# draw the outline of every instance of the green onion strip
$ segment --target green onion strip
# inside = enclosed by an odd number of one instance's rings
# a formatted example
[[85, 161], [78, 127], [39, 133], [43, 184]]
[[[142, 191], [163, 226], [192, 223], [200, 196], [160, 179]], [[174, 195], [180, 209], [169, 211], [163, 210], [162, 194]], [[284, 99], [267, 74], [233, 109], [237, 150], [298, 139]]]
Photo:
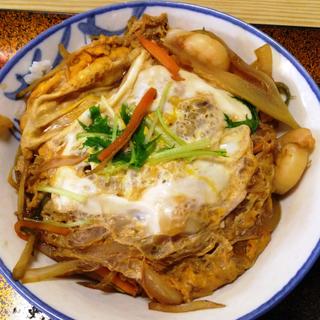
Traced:
[[84, 195], [81, 195], [65, 189], [56, 187], [46, 186], [40, 186], [36, 189], [39, 191], [43, 192], [52, 193], [67, 197], [73, 200], [83, 203], [87, 201], [88, 197]]
[[115, 115], [113, 123], [112, 134], [112, 136], [111, 141], [114, 142], [117, 136], [118, 124], [118, 117]]
[[184, 145], [187, 143], [186, 142], [175, 134], [169, 127], [165, 122], [163, 117], [162, 114], [163, 108], [168, 97], [169, 93], [170, 90], [173, 83], [171, 80], [170, 82], [168, 82], [163, 91], [160, 101], [159, 105], [156, 111], [157, 118], [160, 123], [163, 130], [163, 131], [179, 145]]
[[210, 150], [210, 144], [208, 140], [204, 140], [196, 141], [196, 142], [166, 150], [155, 153], [150, 156], [148, 162], [151, 164], [156, 164], [160, 162], [165, 162], [178, 159], [187, 158], [208, 157], [217, 156], [221, 156], [226, 157], [226, 152], [224, 149], [218, 150]]

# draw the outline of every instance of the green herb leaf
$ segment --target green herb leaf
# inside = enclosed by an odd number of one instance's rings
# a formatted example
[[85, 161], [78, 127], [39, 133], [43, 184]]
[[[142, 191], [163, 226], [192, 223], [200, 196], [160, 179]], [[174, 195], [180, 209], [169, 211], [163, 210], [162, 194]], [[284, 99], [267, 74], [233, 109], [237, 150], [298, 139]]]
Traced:
[[131, 158], [131, 152], [130, 150], [128, 151], [122, 151], [118, 153], [113, 157], [112, 162], [114, 164], [120, 164], [129, 163]]
[[100, 155], [101, 149], [99, 152], [93, 153], [89, 155], [88, 161], [91, 162], [96, 163], [98, 163], [102, 162], [98, 159], [99, 153]]
[[78, 133], [76, 137], [77, 137], [77, 139], [92, 137], [100, 137], [102, 139], [109, 139], [110, 137], [110, 135], [109, 134], [101, 133], [85, 132], [80, 132], [82, 133]]
[[115, 141], [117, 137], [119, 132], [118, 127], [118, 118], [115, 114], [112, 130], [112, 135], [111, 140], [112, 142]]
[[[89, 148], [93, 151], [88, 158], [89, 162], [100, 163], [98, 157], [101, 151], [110, 145], [122, 132], [118, 129], [117, 124], [118, 118], [115, 119], [112, 128], [109, 124], [107, 118], [102, 118], [99, 107], [94, 106], [90, 108], [90, 114], [92, 121], [91, 125], [80, 124], [86, 132], [78, 133], [77, 138], [86, 138], [82, 146]], [[151, 154], [156, 148], [158, 137], [148, 142], [145, 135], [145, 131], [147, 127], [146, 123], [144, 120], [132, 137], [130, 144], [130, 147], [125, 150], [119, 152], [113, 157], [112, 162], [113, 165], [126, 165], [133, 168], [139, 168], [143, 166]], [[128, 105], [123, 103], [120, 110], [120, 116], [125, 124], [129, 123], [131, 116]]]
[[86, 138], [86, 140], [83, 144], [83, 146], [94, 148], [92, 149], [96, 151], [106, 148], [111, 142], [111, 140], [109, 139], [103, 139], [97, 136], [95, 137], [90, 137]]
[[123, 103], [121, 106], [120, 113], [121, 118], [126, 125], [129, 123], [131, 117], [128, 110], [128, 105], [127, 103]]
[[[156, 148], [156, 142], [158, 138], [154, 139], [151, 141], [147, 142], [145, 131], [147, 127], [146, 123], [144, 120], [132, 137], [130, 145], [130, 150], [125, 152], [121, 152], [115, 156], [113, 162], [121, 161], [124, 162], [129, 162], [130, 167], [137, 168], [141, 168], [145, 163], [150, 155]], [[129, 109], [127, 104], [122, 104], [120, 111], [120, 115], [124, 123], [128, 124], [131, 118], [131, 116], [128, 109]]]
[[92, 121], [90, 125], [86, 125], [79, 121], [80, 124], [85, 131], [78, 134], [76, 138], [86, 138], [82, 146], [92, 149], [93, 153], [89, 155], [89, 162], [99, 163], [98, 155], [102, 150], [110, 145], [115, 134], [117, 135], [118, 131], [115, 132], [115, 128], [111, 127], [108, 121], [107, 117], [102, 117], [99, 106], [93, 106], [89, 109], [90, 113], [90, 117]]
[[275, 82], [275, 83], [280, 94], [285, 96], [285, 100], [284, 101], [286, 105], [289, 105], [289, 103], [294, 97], [292, 96], [289, 88], [285, 83], [281, 82]]
[[232, 97], [235, 99], [239, 101], [247, 106], [251, 112], [252, 116], [250, 120], [246, 115], [246, 120], [240, 121], [232, 121], [228, 115], [224, 114], [225, 120], [227, 124], [227, 128], [232, 128], [237, 127], [241, 125], [246, 125], [250, 128], [252, 133], [256, 131], [259, 125], [259, 119], [257, 109], [252, 104], [245, 100], [241, 98], [237, 97]]
[[98, 106], [94, 106], [89, 109], [90, 111], [90, 115], [92, 122], [89, 126], [87, 126], [81, 122], [79, 120], [79, 122], [83, 129], [87, 132], [99, 133], [112, 134], [112, 127], [109, 125], [107, 117], [102, 117], [101, 114], [100, 109]]
[[156, 138], [148, 142], [146, 140], [145, 132], [146, 124], [142, 123], [137, 131], [134, 135], [132, 141], [131, 155], [130, 164], [133, 167], [138, 168], [142, 167], [152, 153], [155, 151], [157, 143], [159, 136]]

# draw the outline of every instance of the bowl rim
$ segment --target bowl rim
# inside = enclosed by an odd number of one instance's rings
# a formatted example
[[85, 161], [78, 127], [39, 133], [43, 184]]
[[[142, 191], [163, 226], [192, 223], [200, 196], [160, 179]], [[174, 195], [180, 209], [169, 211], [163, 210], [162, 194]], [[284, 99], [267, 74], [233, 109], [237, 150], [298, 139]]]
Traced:
[[[282, 55], [286, 57], [308, 84], [320, 104], [320, 90], [315, 82], [302, 65], [298, 62], [296, 58], [277, 42], [268, 35], [249, 24], [241, 20], [223, 12], [210, 8], [193, 4], [170, 1], [161, 1], [146, 0], [142, 1], [124, 2], [117, 4], [109, 5], [100, 7], [75, 15], [52, 27], [44, 31], [28, 43], [15, 54], [5, 65], [0, 72], [0, 84], [11, 70], [28, 52], [41, 43], [49, 36], [62, 29], [91, 15], [101, 14], [117, 10], [128, 8], [135, 8], [140, 6], [153, 7], [159, 6], [187, 10], [204, 14], [227, 21], [235, 25], [256, 36], [272, 46], [277, 51]], [[288, 295], [299, 283], [308, 272], [317, 260], [320, 255], [320, 238], [309, 256], [302, 266], [283, 288], [278, 291], [268, 300], [248, 313], [237, 319], [240, 320], [252, 320], [265, 313], [274, 307]], [[50, 306], [35, 295], [26, 287], [19, 282], [14, 280], [11, 273], [0, 257], [0, 273], [14, 289], [30, 303], [35, 306], [53, 319], [73, 320], [73, 319]]]

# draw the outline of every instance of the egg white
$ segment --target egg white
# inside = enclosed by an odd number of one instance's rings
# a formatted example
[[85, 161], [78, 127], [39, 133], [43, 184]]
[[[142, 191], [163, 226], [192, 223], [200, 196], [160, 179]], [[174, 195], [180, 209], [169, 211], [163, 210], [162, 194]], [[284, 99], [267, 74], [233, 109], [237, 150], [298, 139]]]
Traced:
[[[171, 75], [167, 69], [160, 65], [154, 65], [140, 72], [129, 100], [130, 103], [138, 103], [148, 88], [153, 87], [157, 89], [158, 95], [151, 107], [152, 111], [156, 110], [161, 98], [161, 94], [168, 82], [173, 81], [173, 83], [169, 96], [176, 96], [182, 99], [186, 99], [196, 97], [199, 93], [206, 94], [210, 94], [213, 98], [217, 106], [222, 112], [226, 114], [234, 121], [246, 120], [246, 117], [251, 118], [251, 111], [243, 103], [233, 98], [231, 94], [224, 90], [213, 87], [195, 74], [184, 70], [179, 71], [183, 81], [175, 81], [171, 80]], [[170, 112], [173, 108], [169, 98], [164, 107], [164, 112]]]

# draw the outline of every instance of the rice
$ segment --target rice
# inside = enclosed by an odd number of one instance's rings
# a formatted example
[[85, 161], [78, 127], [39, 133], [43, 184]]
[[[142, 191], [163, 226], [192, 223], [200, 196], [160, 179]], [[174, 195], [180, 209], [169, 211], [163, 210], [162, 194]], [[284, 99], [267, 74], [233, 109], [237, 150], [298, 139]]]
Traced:
[[34, 61], [30, 67], [29, 68], [29, 73], [24, 78], [25, 82], [29, 84], [39, 79], [51, 69], [51, 62], [48, 60], [44, 60], [40, 61]]

